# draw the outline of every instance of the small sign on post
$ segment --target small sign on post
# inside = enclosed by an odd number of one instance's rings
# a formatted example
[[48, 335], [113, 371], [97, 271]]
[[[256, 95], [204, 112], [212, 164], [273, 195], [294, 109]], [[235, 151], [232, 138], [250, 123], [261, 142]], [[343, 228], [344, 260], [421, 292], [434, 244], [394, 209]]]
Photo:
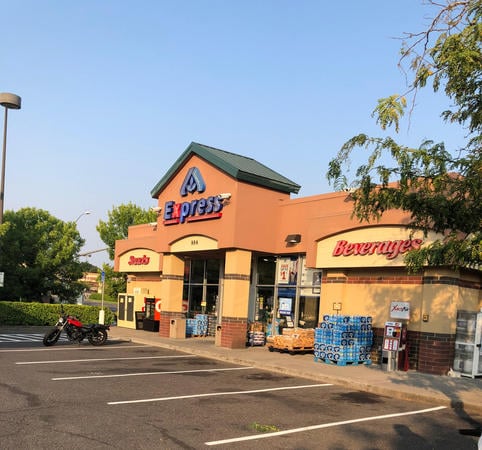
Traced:
[[4, 287], [4, 272], [0, 272], [0, 287]]
[[105, 272], [103, 269], [101, 273], [102, 288], [101, 305], [101, 309], [99, 312], [99, 324], [104, 324], [105, 319], [104, 304], [104, 298], [105, 278]]

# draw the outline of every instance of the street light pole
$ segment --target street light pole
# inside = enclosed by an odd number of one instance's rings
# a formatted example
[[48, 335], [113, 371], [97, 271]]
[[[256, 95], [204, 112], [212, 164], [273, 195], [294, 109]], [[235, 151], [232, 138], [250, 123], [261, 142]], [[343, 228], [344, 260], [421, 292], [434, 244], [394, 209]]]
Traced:
[[0, 226], [3, 222], [4, 204], [5, 178], [6, 156], [7, 125], [8, 115], [8, 109], [21, 109], [21, 98], [15, 94], [7, 93], [0, 93], [0, 105], [5, 108], [3, 141], [2, 160], [1, 184], [0, 197]]
[[78, 221], [82, 216], [91, 214], [91, 211], [89, 210], [87, 210], [85, 211], [79, 215], [75, 221], [76, 224]]

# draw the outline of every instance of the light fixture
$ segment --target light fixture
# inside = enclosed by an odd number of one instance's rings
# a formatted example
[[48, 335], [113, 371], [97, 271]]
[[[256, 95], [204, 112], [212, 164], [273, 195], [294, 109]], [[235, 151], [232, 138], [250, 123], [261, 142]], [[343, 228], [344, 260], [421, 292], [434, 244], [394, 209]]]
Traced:
[[89, 210], [87, 210], [85, 211], [79, 215], [75, 221], [76, 224], [80, 218], [85, 215], [90, 215], [91, 213], [91, 211]]
[[230, 199], [231, 197], [231, 193], [220, 193], [222, 194], [218, 194], [218, 198], [221, 199]]
[[285, 242], [289, 244], [296, 244], [301, 242], [301, 234], [291, 234], [286, 236]]
[[0, 199], [0, 226], [3, 222], [4, 202], [5, 180], [6, 151], [7, 127], [8, 109], [21, 109], [21, 97], [11, 93], [0, 93], [0, 105], [5, 108], [4, 123], [3, 143], [2, 162], [1, 182]]

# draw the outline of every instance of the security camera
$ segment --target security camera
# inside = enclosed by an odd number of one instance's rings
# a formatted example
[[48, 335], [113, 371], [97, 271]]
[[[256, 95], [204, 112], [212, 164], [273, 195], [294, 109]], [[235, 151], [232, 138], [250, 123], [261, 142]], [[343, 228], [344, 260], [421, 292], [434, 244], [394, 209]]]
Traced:
[[222, 193], [218, 195], [218, 198], [221, 199], [230, 199], [231, 197], [231, 193]]
[[162, 210], [162, 208], [158, 206], [154, 207], [151, 207], [150, 210], [158, 213]]
[[346, 188], [345, 187], [344, 192], [351, 193], [355, 192], [356, 190], [356, 188], [352, 188], [354, 187], [350, 188]]

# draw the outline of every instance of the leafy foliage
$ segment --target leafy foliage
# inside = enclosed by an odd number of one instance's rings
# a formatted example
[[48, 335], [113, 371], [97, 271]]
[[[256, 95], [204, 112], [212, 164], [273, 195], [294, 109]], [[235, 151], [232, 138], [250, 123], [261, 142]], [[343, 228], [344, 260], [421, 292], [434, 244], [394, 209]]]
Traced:
[[[54, 325], [59, 317], [61, 309], [61, 305], [55, 304], [55, 305], [32, 302], [27, 303], [23, 302], [9, 302], [5, 301], [0, 303], [0, 325], [18, 325], [41, 326]], [[99, 322], [98, 321], [100, 307], [81, 305], [63, 305], [63, 309], [67, 314], [75, 316], [82, 322], [86, 324]], [[105, 324], [110, 324], [114, 323], [115, 319], [114, 313], [108, 308], [104, 308], [104, 316]]]
[[145, 210], [135, 204], [129, 203], [129, 204], [117, 206], [108, 212], [108, 221], [99, 221], [99, 222], [96, 228], [103, 242], [108, 246], [109, 256], [112, 261], [114, 259], [115, 245], [115, 241], [125, 239], [128, 237], [128, 229], [130, 226], [148, 223], [156, 221], [157, 217], [156, 211]]
[[64, 222], [51, 215], [46, 211], [34, 208], [23, 208], [16, 212], [6, 211], [4, 217], [4, 222], [0, 227], [0, 268], [5, 274], [4, 286], [0, 291], [0, 300], [13, 300], [20, 299], [32, 301], [39, 300], [46, 295], [57, 295], [64, 301], [74, 302], [84, 288], [83, 284], [78, 281], [82, 276], [82, 266], [77, 259], [78, 253], [84, 242], [79, 233], [74, 222]]
[[[379, 100], [373, 114], [383, 131], [392, 126], [399, 132], [399, 121], [408, 107], [407, 96], [411, 96], [410, 108], [414, 107], [417, 92], [431, 83], [434, 93], [442, 89], [453, 102], [452, 109], [440, 112], [444, 120], [458, 124], [468, 130], [465, 148], [448, 151], [444, 144], [428, 140], [415, 149], [398, 144], [392, 137], [378, 138], [361, 134], [352, 138], [343, 145], [335, 158], [330, 161], [327, 176], [336, 189], [355, 186], [353, 215], [361, 221], [376, 221], [389, 209], [401, 209], [411, 215], [410, 226], [428, 232], [432, 230], [443, 234], [444, 238], [427, 247], [409, 252], [406, 257], [407, 267], [413, 271], [420, 270], [423, 265], [479, 268], [482, 257], [482, 164], [481, 160], [482, 96], [482, 0], [450, 1], [443, 5], [431, 0], [427, 2], [438, 10], [427, 30], [419, 33], [407, 33], [402, 46], [400, 64], [402, 70], [408, 60], [408, 72], [413, 75], [406, 94], [394, 95]], [[348, 177], [350, 157], [353, 151], [358, 148], [371, 150], [366, 163], [357, 168], [355, 178], [350, 182]], [[391, 156], [393, 166], [381, 164], [380, 159], [387, 154]]]
[[105, 274], [105, 278], [104, 295], [113, 299], [117, 299], [119, 293], [126, 292], [127, 274], [123, 273], [115, 272], [111, 266], [107, 264], [103, 264], [103, 269]]

